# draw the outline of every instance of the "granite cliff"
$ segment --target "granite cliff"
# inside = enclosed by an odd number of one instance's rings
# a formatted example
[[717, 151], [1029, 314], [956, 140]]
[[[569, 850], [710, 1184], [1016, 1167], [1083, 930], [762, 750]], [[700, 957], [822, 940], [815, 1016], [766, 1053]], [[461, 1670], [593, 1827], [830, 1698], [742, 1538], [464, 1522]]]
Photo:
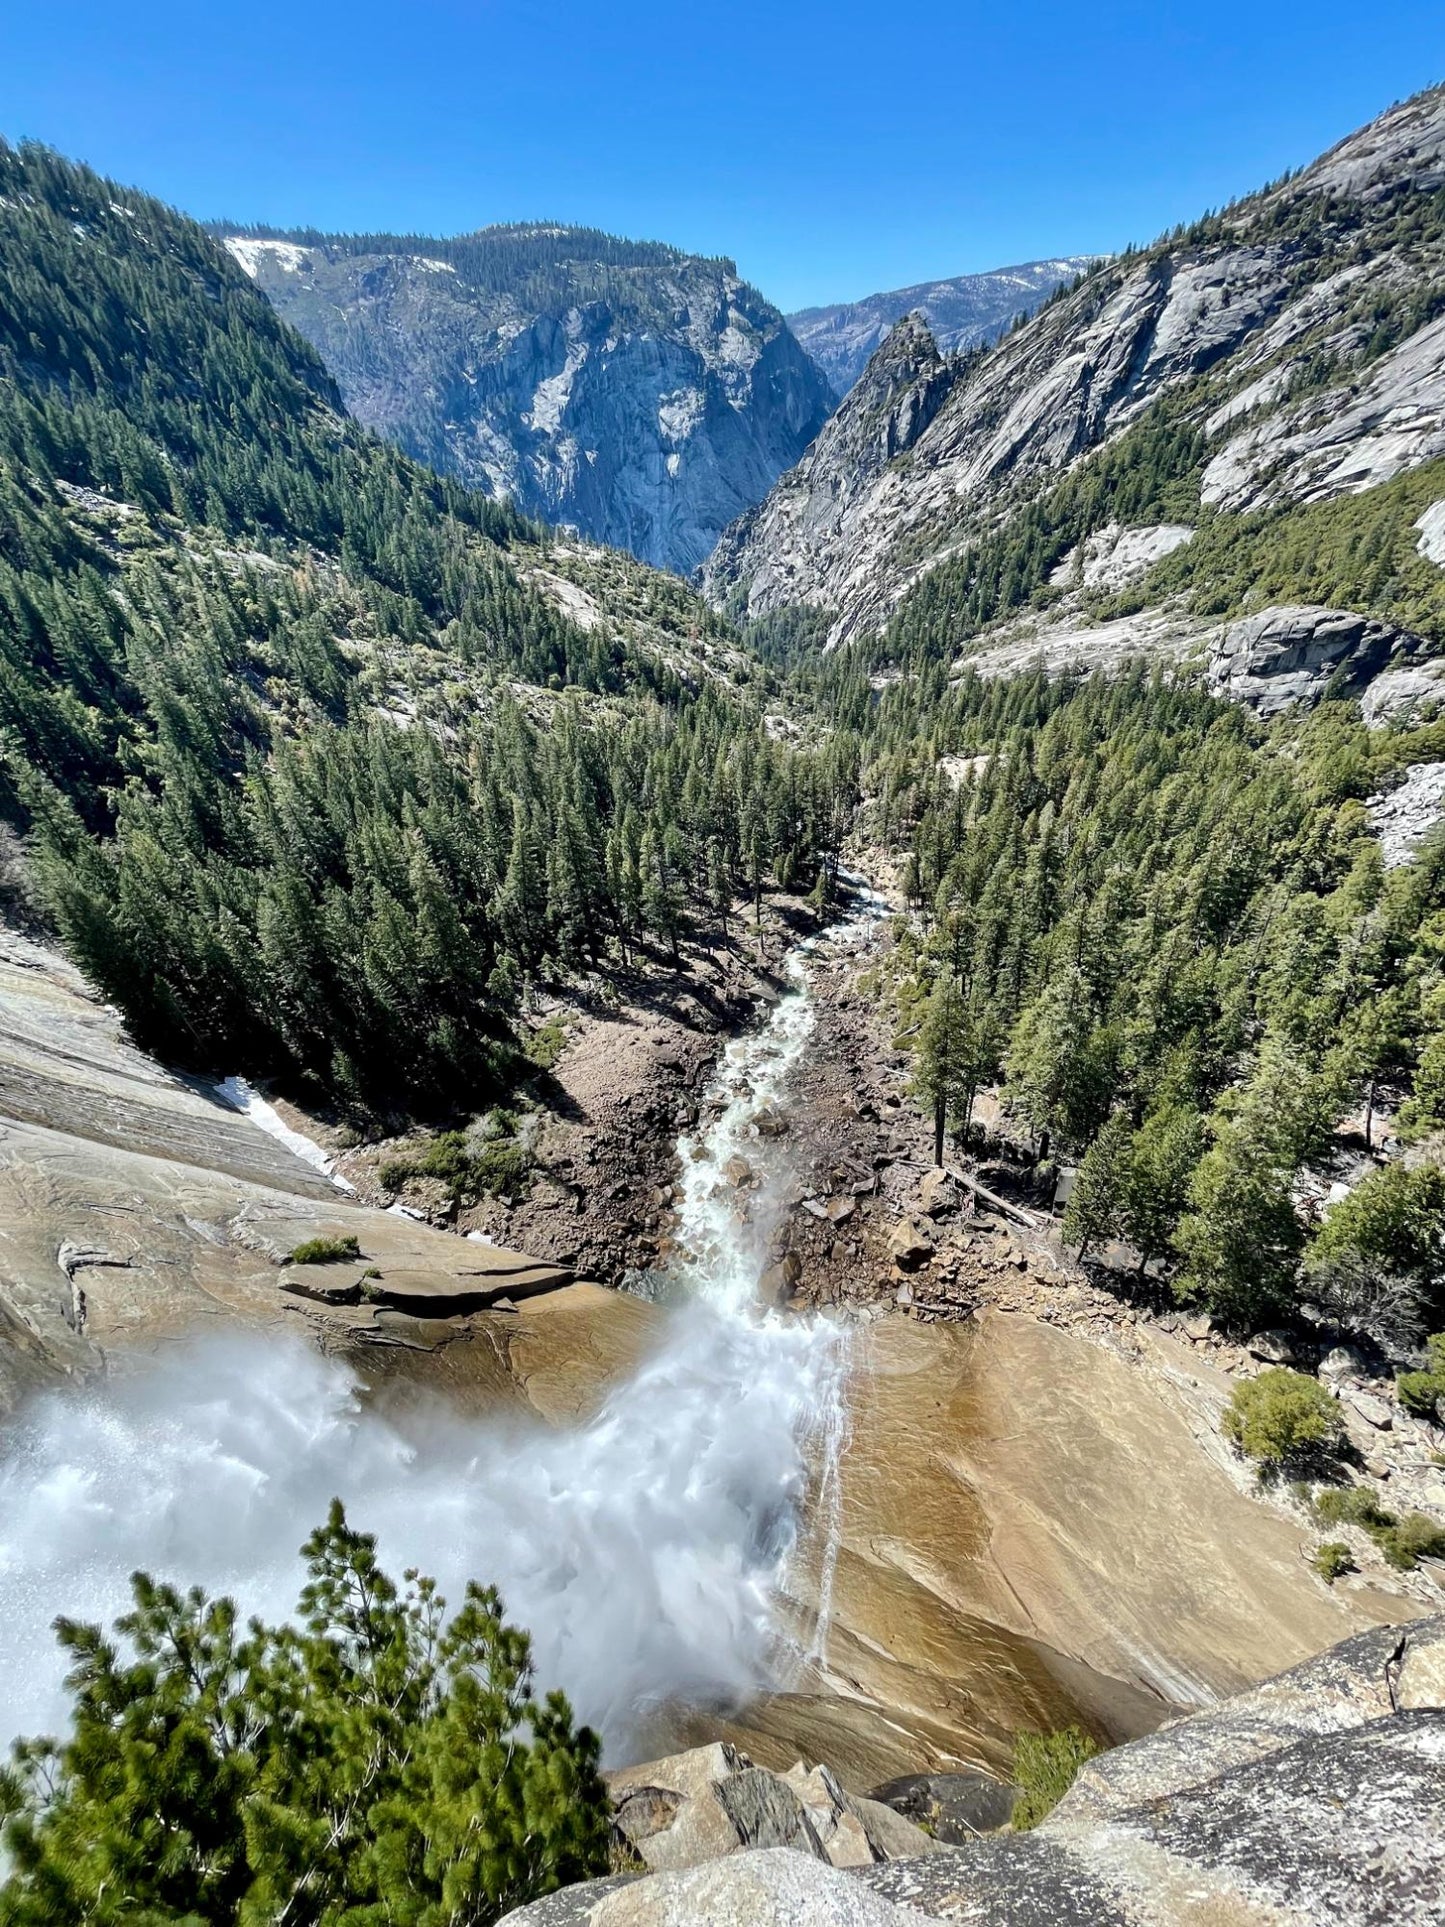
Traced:
[[[1411, 628], [1421, 603], [1438, 604], [1438, 565], [1429, 561], [1432, 464], [1445, 454], [1445, 89], [1396, 106], [1300, 173], [1152, 245], [1108, 260], [984, 355], [946, 357], [916, 316], [901, 320], [805, 458], [724, 536], [704, 572], [713, 599], [755, 617], [800, 604], [828, 612], [832, 643], [895, 626], [899, 639], [955, 653], [991, 623], [1022, 610], [1045, 615], [1073, 589], [1089, 588], [1087, 543], [1106, 530], [1131, 534], [1131, 615], [1188, 591], [1187, 614], [1239, 614], [1269, 602], [1352, 608]], [[1311, 572], [1297, 553], [1322, 531], [1346, 545], [1363, 505], [1390, 522], [1370, 537], [1399, 551], [1396, 572], [1336, 569], [1323, 594], [1265, 593], [1271, 573], [1291, 589]]]
[[226, 245], [282, 315], [319, 350], [353, 414], [421, 461], [537, 516], [684, 573], [707, 556], [723, 527], [762, 496], [816, 434], [833, 406], [833, 392], [773, 307], [724, 260], [707, 260], [656, 244], [632, 244], [581, 229], [534, 224], [457, 238], [224, 235]]

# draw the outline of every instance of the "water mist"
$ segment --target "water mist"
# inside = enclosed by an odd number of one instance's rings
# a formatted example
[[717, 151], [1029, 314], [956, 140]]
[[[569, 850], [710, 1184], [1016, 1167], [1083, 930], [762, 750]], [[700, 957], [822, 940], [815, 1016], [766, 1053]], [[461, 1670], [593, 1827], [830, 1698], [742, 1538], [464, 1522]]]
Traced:
[[[0, 1471], [0, 1610], [8, 1659], [0, 1683], [0, 1743], [20, 1733], [58, 1730], [66, 1710], [51, 1623], [56, 1613], [107, 1622], [126, 1605], [133, 1569], [233, 1594], [244, 1609], [279, 1618], [293, 1609], [301, 1575], [297, 1548], [337, 1493], [395, 1573], [412, 1564], [434, 1574], [453, 1600], [471, 1575], [499, 1586], [511, 1617], [532, 1631], [541, 1682], [562, 1687], [617, 1760], [644, 1742], [650, 1719], [665, 1704], [732, 1705], [785, 1678], [801, 1656], [778, 1636], [771, 1601], [796, 1552], [807, 1492], [817, 1492], [825, 1594], [837, 1521], [845, 1346], [835, 1325], [758, 1313], [753, 1294], [787, 1165], [785, 1149], [749, 1136], [749, 1119], [783, 1093], [815, 1021], [801, 955], [792, 956], [789, 988], [766, 1024], [728, 1046], [714, 1085], [711, 1126], [681, 1143], [680, 1256], [665, 1284], [674, 1304], [661, 1345], [590, 1421], [566, 1429], [463, 1418], [439, 1402], [396, 1422], [366, 1405], [352, 1371], [294, 1337], [218, 1333], [167, 1350], [156, 1362], [101, 1388], [39, 1400], [11, 1432]], [[721, 1170], [732, 1155], [746, 1155], [761, 1181], [744, 1215]]]

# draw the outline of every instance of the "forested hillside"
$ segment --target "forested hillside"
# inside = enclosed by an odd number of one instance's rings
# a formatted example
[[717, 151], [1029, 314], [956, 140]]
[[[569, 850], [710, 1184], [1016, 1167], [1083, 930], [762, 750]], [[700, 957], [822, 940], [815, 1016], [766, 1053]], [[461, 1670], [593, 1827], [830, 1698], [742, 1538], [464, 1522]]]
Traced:
[[622, 559], [553, 544], [542, 528], [423, 469], [349, 420], [323, 367], [210, 235], [155, 202], [35, 147], [0, 148], [0, 809], [31, 847], [31, 883], [75, 957], [126, 1014], [138, 1040], [172, 1062], [276, 1077], [364, 1116], [438, 1111], [507, 1086], [513, 1074], [512, 1016], [528, 976], [654, 947], [664, 968], [685, 920], [724, 912], [732, 892], [778, 877], [809, 886], [838, 833], [849, 751], [814, 758], [777, 745], [763, 727], [754, 675], [721, 628], [679, 588]]
[[[867, 822], [903, 859], [904, 888], [922, 923], [902, 940], [894, 976], [900, 1035], [913, 1051], [917, 1088], [951, 1141], [965, 1141], [976, 1097], [993, 1086], [1040, 1158], [1083, 1163], [1064, 1232], [1085, 1248], [1120, 1238], [1235, 1328], [1256, 1329], [1308, 1299], [1345, 1324], [1406, 1343], [1445, 1320], [1445, 1186], [1434, 1151], [1445, 1122], [1445, 845], [1438, 832], [1411, 863], [1388, 870], [1364, 800], [1408, 763], [1445, 756], [1445, 728], [1371, 732], [1342, 701], [1265, 728], [1245, 712], [1139, 662], [1119, 676], [944, 680], [937, 670], [870, 691], [865, 668], [847, 651], [824, 670], [819, 687], [841, 721], [871, 715]], [[1359, 1187], [1319, 1228], [1318, 1207], [1341, 1175]], [[1409, 1155], [1370, 1173], [1386, 1130]]]

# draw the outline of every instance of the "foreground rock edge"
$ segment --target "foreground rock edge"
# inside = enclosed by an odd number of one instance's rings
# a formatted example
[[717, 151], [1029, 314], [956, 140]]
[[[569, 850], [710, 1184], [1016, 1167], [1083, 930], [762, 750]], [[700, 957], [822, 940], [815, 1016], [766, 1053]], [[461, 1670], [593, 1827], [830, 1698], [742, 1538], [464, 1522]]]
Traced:
[[[1356, 1636], [1252, 1690], [1092, 1761], [1050, 1819], [1036, 1830], [871, 1863], [848, 1872], [828, 1865], [808, 1847], [742, 1845], [703, 1865], [588, 1883], [548, 1897], [506, 1917], [513, 1927], [743, 1927], [901, 1927], [923, 1918], [1028, 1927], [1047, 1922], [1173, 1924], [1331, 1922], [1342, 1926], [1437, 1921], [1445, 1904], [1445, 1614], [1402, 1628], [1381, 1628]], [[732, 1749], [707, 1748], [614, 1777], [616, 1790], [635, 1788], [649, 1775], [739, 1771]]]

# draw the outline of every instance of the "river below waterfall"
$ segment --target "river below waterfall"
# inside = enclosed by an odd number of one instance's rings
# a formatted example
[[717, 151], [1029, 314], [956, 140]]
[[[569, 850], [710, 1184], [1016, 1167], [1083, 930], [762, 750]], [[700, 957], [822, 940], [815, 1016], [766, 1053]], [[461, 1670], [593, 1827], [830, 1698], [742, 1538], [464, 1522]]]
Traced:
[[[353, 1369], [296, 1339], [231, 1329], [178, 1344], [98, 1390], [38, 1402], [11, 1435], [0, 1475], [0, 1613], [8, 1661], [0, 1675], [0, 1738], [56, 1728], [64, 1713], [60, 1663], [49, 1627], [56, 1614], [107, 1621], [126, 1606], [133, 1569], [233, 1593], [244, 1609], [280, 1617], [292, 1608], [301, 1578], [296, 1549], [337, 1493], [395, 1572], [413, 1564], [435, 1574], [453, 1599], [471, 1575], [499, 1585], [512, 1618], [531, 1629], [541, 1681], [566, 1689], [580, 1717], [600, 1729], [611, 1761], [637, 1756], [674, 1708], [733, 1710], [760, 1692], [787, 1686], [826, 1639], [828, 1586], [840, 1522], [840, 1456], [846, 1437], [847, 1328], [761, 1308], [756, 1290], [790, 1174], [787, 1137], [759, 1134], [757, 1117], [786, 1108], [789, 1079], [806, 1050], [816, 1017], [807, 981], [810, 941], [788, 957], [786, 992], [764, 1022], [726, 1047], [696, 1135], [682, 1139], [676, 1255], [667, 1269], [633, 1285], [666, 1305], [659, 1342], [593, 1415], [570, 1427], [466, 1416], [435, 1399], [400, 1415], [375, 1408]], [[778, 1597], [806, 1562], [817, 1608], [808, 1627], [784, 1632]], [[864, 893], [829, 942], [858, 943], [883, 911], [882, 900]], [[750, 1167], [742, 1189], [727, 1174], [739, 1157]]]

